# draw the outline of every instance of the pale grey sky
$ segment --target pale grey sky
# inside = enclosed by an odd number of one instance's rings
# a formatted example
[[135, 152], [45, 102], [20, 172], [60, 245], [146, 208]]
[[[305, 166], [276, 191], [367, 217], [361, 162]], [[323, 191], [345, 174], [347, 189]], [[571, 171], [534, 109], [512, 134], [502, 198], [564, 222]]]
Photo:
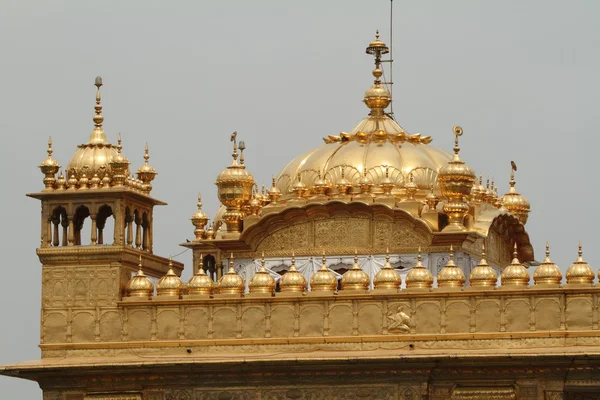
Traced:
[[[142, 161], [144, 142], [149, 141], [152, 165], [159, 171], [152, 194], [170, 204], [155, 213], [155, 253], [166, 256], [179, 252], [178, 244], [193, 236], [189, 217], [194, 211], [197, 191], [204, 193], [205, 211], [212, 216], [218, 208], [214, 178], [230, 161], [230, 133], [235, 129], [247, 144], [246, 164], [258, 181], [266, 183], [293, 157], [321, 144], [322, 136], [352, 129], [368, 111], [361, 101], [365, 89], [371, 84], [372, 58], [363, 53], [377, 28], [389, 45], [389, 1], [137, 1], [0, 1], [0, 129], [2, 136], [0, 163], [6, 177], [1, 201], [4, 227], [0, 240], [5, 285], [0, 292], [0, 364], [39, 358], [40, 265], [34, 251], [39, 243], [39, 203], [23, 194], [42, 189], [42, 175], [36, 167], [45, 156], [46, 138], [52, 134], [56, 157], [65, 167], [77, 144], [86, 142], [93, 125], [94, 77], [103, 76], [104, 127], [112, 143], [122, 131], [124, 151], [136, 169]], [[517, 188], [531, 200], [533, 210], [527, 225], [538, 259], [542, 258], [544, 241], [551, 241], [553, 259], [565, 270], [575, 258], [578, 240], [583, 241], [585, 257], [596, 271], [600, 265], [597, 228], [600, 217], [597, 205], [598, 109], [600, 102], [600, 49], [599, 1], [403, 1], [395, 0], [394, 42], [394, 109], [398, 122], [409, 132], [433, 136], [432, 145], [452, 150], [452, 125], [464, 127], [461, 157], [478, 172], [495, 177], [502, 193], [506, 191], [512, 159], [518, 164]], [[37, 384], [0, 377], [3, 399], [41, 399]], [[188, 252], [179, 259], [189, 265]]]

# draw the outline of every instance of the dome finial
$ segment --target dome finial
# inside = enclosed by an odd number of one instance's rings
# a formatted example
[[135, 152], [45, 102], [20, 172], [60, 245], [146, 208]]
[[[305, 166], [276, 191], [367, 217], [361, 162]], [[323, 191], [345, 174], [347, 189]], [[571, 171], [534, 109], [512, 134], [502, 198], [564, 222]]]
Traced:
[[460, 151], [459, 142], [459, 137], [462, 136], [463, 132], [463, 129], [459, 126], [457, 125], [453, 127], [453, 132], [455, 136], [455, 144], [453, 149], [456, 156], [457, 154], [457, 157]]
[[145, 145], [144, 156], [144, 164], [138, 168], [137, 172], [137, 176], [142, 182], [142, 189], [145, 194], [149, 194], [152, 189], [151, 181], [153, 181], [157, 174], [155, 169], [149, 164], [149, 147], [147, 141]]
[[244, 165], [244, 155], [243, 153], [246, 148], [245, 143], [244, 141], [240, 141], [238, 145], [238, 147], [240, 151], [240, 164], [243, 165]]
[[582, 245], [581, 241], [579, 241], [578, 248], [578, 258], [582, 259]]
[[237, 131], [235, 131], [231, 134], [230, 141], [233, 142], [233, 153], [232, 151], [233, 163], [236, 164], [237, 164], [238, 153], [237, 150], [238, 149], [237, 145], [237, 141], [236, 139], [237, 135]]
[[102, 79], [99, 75], [98, 77], [96, 77], [94, 85], [97, 87], [96, 98], [95, 110], [95, 114], [93, 118], [94, 124], [94, 128], [90, 136], [89, 140], [89, 144], [108, 144], [108, 142], [104, 130], [102, 129], [102, 125], [104, 118], [102, 114], [101, 93], [100, 88], [103, 84]]
[[375, 56], [375, 69], [371, 72], [375, 78], [373, 86], [367, 90], [364, 97], [364, 101], [371, 110], [370, 116], [379, 116], [383, 115], [383, 110], [391, 103], [391, 96], [389, 92], [386, 88], [381, 86], [381, 82], [380, 78], [383, 74], [383, 70], [381, 68], [381, 55], [389, 53], [389, 49], [384, 42], [379, 39], [379, 32], [377, 31], [375, 40], [371, 42], [366, 49], [366, 53]]
[[548, 240], [546, 243], [546, 248], [545, 253], [546, 259], [549, 259], [550, 255], [550, 246]]

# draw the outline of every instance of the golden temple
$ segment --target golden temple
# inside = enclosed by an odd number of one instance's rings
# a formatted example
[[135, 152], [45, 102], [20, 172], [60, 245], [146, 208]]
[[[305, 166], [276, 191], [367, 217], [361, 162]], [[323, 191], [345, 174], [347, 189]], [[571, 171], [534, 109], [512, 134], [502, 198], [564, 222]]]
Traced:
[[[484, 185], [461, 152], [462, 127], [449, 128], [455, 139], [452, 153], [432, 146], [432, 137], [407, 133], [386, 110], [393, 99], [382, 77], [382, 58], [389, 50], [378, 34], [365, 51], [374, 57], [373, 82], [363, 97], [369, 113], [352, 131], [327, 136], [319, 147], [290, 161], [273, 179], [271, 188], [259, 190], [244, 157], [245, 144], [233, 132], [231, 161], [215, 180], [221, 208], [212, 220], [203, 210], [200, 195], [191, 220], [195, 239], [181, 245], [193, 251], [193, 275], [188, 282], [181, 281], [182, 264], [153, 253], [153, 209], [166, 204], [150, 196], [157, 171], [151, 166], [148, 145], [135, 176], [120, 139], [111, 145], [103, 129], [101, 78], [96, 78], [94, 127], [87, 143], [79, 145], [63, 173], [49, 140], [46, 157], [39, 166], [44, 176], [42, 191], [27, 195], [42, 201], [41, 243], [37, 253], [42, 264], [41, 360], [0, 367], [1, 374], [38, 381], [46, 400], [172, 400], [396, 399], [400, 400], [517, 399], [600, 399], [599, 287], [593, 269], [583, 260], [582, 247], [565, 277], [551, 258], [548, 244], [543, 262], [537, 264], [525, 225], [531, 208], [528, 199], [516, 190], [516, 163], [510, 162], [509, 192], [500, 196], [494, 183]], [[84, 240], [83, 229], [91, 231], [89, 243]]]

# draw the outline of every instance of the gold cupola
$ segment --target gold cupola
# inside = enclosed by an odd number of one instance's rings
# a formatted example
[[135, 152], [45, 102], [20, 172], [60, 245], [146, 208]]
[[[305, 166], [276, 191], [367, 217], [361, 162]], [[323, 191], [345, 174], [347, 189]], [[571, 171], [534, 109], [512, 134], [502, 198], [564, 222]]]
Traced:
[[291, 265], [289, 270], [284, 274], [280, 280], [280, 288], [281, 292], [285, 292], [302, 293], [306, 291], [307, 284], [306, 279], [303, 274], [298, 271], [295, 264], [295, 257], [293, 253], [292, 254]]
[[562, 280], [562, 274], [559, 268], [555, 263], [551, 261], [550, 256], [550, 250], [549, 245], [550, 244], [546, 243], [546, 256], [543, 262], [536, 267], [533, 278], [535, 285], [559, 285]]
[[206, 296], [211, 295], [213, 291], [215, 286], [213, 281], [210, 276], [206, 274], [204, 270], [203, 263], [203, 254], [200, 254], [200, 262], [197, 273], [190, 278], [187, 285], [187, 289], [188, 295], [202, 295]]
[[485, 245], [483, 242], [482, 247], [481, 260], [473, 269], [470, 274], [469, 278], [470, 286], [480, 288], [493, 288], [496, 286], [498, 277], [496, 271], [487, 263], [485, 249]]
[[140, 254], [139, 259], [139, 267], [138, 271], [129, 281], [126, 286], [126, 292], [128, 297], [150, 298], [154, 293], [154, 285], [147, 276], [143, 272], [142, 261], [142, 257]]
[[582, 253], [582, 246], [579, 242], [578, 253], [578, 257], [574, 263], [567, 269], [566, 274], [566, 279], [568, 284], [579, 284], [592, 286], [595, 276], [595, 275], [588, 263], [583, 260]]
[[203, 212], [202, 208], [201, 193], [198, 194], [197, 211], [191, 216], [191, 221], [195, 228], [194, 231], [195, 239], [200, 240], [204, 239], [206, 233], [205, 229], [208, 222], [209, 218], [207, 214]]
[[[348, 189], [352, 188], [351, 196], [367, 203], [373, 203], [373, 197], [383, 194], [383, 185], [391, 186], [393, 196], [399, 195], [412, 172], [417, 189], [415, 198], [421, 201], [425, 194], [420, 192], [429, 188], [432, 183], [437, 186], [436, 179], [438, 172], [452, 157], [447, 152], [429, 145], [432, 139], [419, 133], [411, 134], [404, 130], [393, 117], [385, 112], [392, 100], [390, 93], [387, 88], [388, 83], [383, 82], [382, 56], [390, 50], [378, 37], [368, 45], [366, 53], [374, 56], [375, 66], [372, 72], [374, 79], [372, 86], [366, 90], [363, 100], [369, 110], [369, 114], [350, 131], [324, 137], [324, 144], [297, 157], [288, 163], [277, 176], [277, 186], [282, 194], [281, 200], [286, 206], [299, 205], [294, 187], [298, 174], [302, 174], [302, 182], [312, 188], [319, 179], [317, 171], [321, 170], [321, 177], [334, 185], [334, 189], [326, 195], [344, 201], [349, 201]], [[357, 193], [360, 186], [363, 193]], [[386, 178], [386, 167], [389, 173]]]
[[515, 286], [526, 287], [529, 285], [530, 277], [527, 268], [519, 261], [518, 257], [517, 244], [515, 243], [514, 247], [513, 258], [511, 264], [504, 268], [501, 275], [501, 286]]
[[386, 256], [386, 261], [384, 265], [380, 270], [375, 276], [373, 280], [374, 289], [386, 289], [397, 290], [400, 288], [402, 281], [401, 277], [398, 273], [392, 266], [390, 263], [390, 258], [389, 253]]
[[[129, 175], [129, 167], [130, 163], [126, 157], [122, 153], [122, 141], [121, 134], [119, 133], [116, 146], [117, 154], [110, 160], [109, 165], [111, 169], [112, 178], [110, 184], [116, 187], [121, 187], [125, 185], [128, 181]], [[106, 174], [105, 178], [109, 176]]]
[[310, 280], [310, 286], [311, 292], [332, 292], [336, 290], [338, 285], [337, 279], [334, 273], [327, 267], [325, 254], [322, 258], [322, 266], [317, 272], [313, 274]]
[[227, 229], [227, 238], [237, 238], [242, 230], [242, 218], [246, 217], [242, 211], [252, 198], [252, 190], [255, 184], [254, 178], [249, 172], [242, 161], [238, 162], [237, 132], [233, 132], [230, 139], [233, 143], [232, 164], [220, 173], [217, 178], [215, 183], [218, 188], [218, 194], [221, 204], [225, 206], [226, 210], [222, 217]]
[[230, 294], [239, 295], [244, 293], [246, 287], [244, 279], [235, 271], [234, 267], [233, 254], [230, 255], [228, 272], [221, 277], [218, 284], [219, 294]]
[[53, 152], [52, 145], [52, 138], [50, 137], [48, 141], [48, 145], [47, 152], [48, 156], [42, 161], [39, 167], [44, 176], [43, 182], [45, 187], [43, 191], [49, 191], [53, 190], [56, 182], [55, 174], [56, 175], [60, 168], [59, 162], [52, 157]]
[[261, 261], [261, 265], [259, 270], [255, 274], [252, 278], [249, 283], [249, 292], [253, 294], [258, 293], [272, 294], [275, 290], [276, 284], [275, 279], [271, 275], [266, 269], [265, 265], [264, 252]]
[[442, 268], [438, 274], [437, 278], [438, 288], [462, 288], [465, 283], [465, 276], [463, 271], [455, 264], [454, 259], [454, 255], [453, 248], [451, 245], [449, 256], [449, 260], [446, 265]]
[[466, 200], [470, 196], [472, 188], [476, 178], [473, 170], [460, 159], [459, 154], [460, 149], [459, 144], [459, 138], [463, 133], [461, 126], [454, 126], [453, 130], [455, 137], [454, 155], [451, 161], [440, 170], [437, 178], [442, 194], [447, 198], [447, 202], [443, 205], [443, 211], [448, 217], [448, 224], [443, 230], [443, 232], [456, 232], [465, 231], [464, 219], [469, 210], [469, 205]]
[[85, 174], [89, 179], [96, 175], [102, 180], [106, 175], [110, 179], [112, 171], [110, 164], [111, 160], [116, 156], [117, 152], [116, 148], [108, 142], [106, 135], [102, 127], [103, 120], [100, 88], [102, 85], [102, 77], [96, 77], [95, 84], [97, 88], [96, 97], [95, 114], [93, 118], [94, 128], [87, 143], [79, 145], [75, 153], [69, 162], [66, 170], [66, 174], [69, 178], [74, 177], [77, 181]]
[[358, 256], [356, 253], [354, 257], [354, 262], [352, 268], [345, 272], [341, 280], [341, 289], [344, 290], [365, 291], [369, 289], [370, 283], [370, 278], [368, 274], [360, 268], [358, 261]]
[[272, 180], [272, 185], [268, 192], [268, 194], [270, 202], [269, 204], [273, 205], [277, 204], [278, 199], [280, 198], [282, 194], [280, 190], [276, 187], [275, 177], [273, 177]]
[[419, 247], [419, 253], [417, 259], [417, 263], [408, 273], [405, 280], [407, 289], [430, 289], [433, 284], [433, 276], [429, 269], [425, 268], [422, 263], [421, 249]]
[[169, 269], [165, 275], [158, 281], [157, 286], [157, 296], [180, 296], [184, 286], [179, 276], [176, 275], [173, 270], [172, 258], [170, 256], [169, 261]]
[[515, 183], [514, 174], [517, 170], [516, 164], [511, 160], [511, 171], [510, 188], [508, 192], [502, 196], [501, 201], [504, 208], [516, 217], [521, 223], [526, 224], [531, 209], [529, 200], [524, 196], [518, 193], [515, 188]]
[[152, 191], [152, 186], [151, 182], [154, 180], [157, 174], [156, 170], [149, 164], [149, 148], [147, 142], [145, 146], [144, 157], [144, 164], [138, 168], [137, 173], [137, 177], [142, 183], [142, 191], [144, 194], [148, 194]]

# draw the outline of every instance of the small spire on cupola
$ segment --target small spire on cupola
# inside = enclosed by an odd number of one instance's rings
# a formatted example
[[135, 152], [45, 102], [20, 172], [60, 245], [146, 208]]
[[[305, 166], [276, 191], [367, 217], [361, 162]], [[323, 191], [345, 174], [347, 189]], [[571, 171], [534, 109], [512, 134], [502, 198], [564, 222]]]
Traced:
[[191, 221], [195, 228], [194, 233], [196, 240], [200, 240], [204, 239], [206, 233], [205, 228], [207, 224], [209, 219], [206, 213], [202, 209], [201, 193], [198, 193], [197, 201], [197, 211], [191, 216]]
[[510, 265], [504, 268], [501, 275], [501, 283], [502, 287], [508, 286], [506, 287], [516, 286], [527, 287], [530, 279], [529, 274], [527, 270], [521, 263], [518, 258], [518, 249], [516, 241], [514, 245], [513, 257], [512, 261]]
[[423, 266], [422, 261], [421, 249], [419, 246], [418, 253], [417, 262], [414, 268], [410, 270], [406, 277], [406, 285], [407, 289], [425, 289], [427, 290], [431, 288], [433, 283], [433, 277], [431, 273], [428, 269]]
[[102, 127], [103, 120], [101, 98], [100, 87], [103, 85], [101, 76], [97, 76], [94, 84], [97, 88], [96, 96], [95, 113], [93, 120], [95, 126], [90, 136], [88, 144], [108, 144], [108, 142], [104, 131]]
[[127, 159], [122, 153], [122, 143], [121, 134], [119, 132], [117, 142], [117, 153], [110, 162], [109, 164], [112, 171], [112, 185], [117, 187], [122, 186], [125, 182], [129, 174], [129, 170], [128, 168], [130, 163]]
[[592, 285], [595, 277], [595, 275], [593, 271], [587, 262], [583, 260], [582, 253], [582, 245], [579, 241], [578, 252], [578, 257], [574, 263], [567, 269], [566, 274], [566, 279], [568, 284], [576, 284], [590, 286]]
[[53, 138], [49, 137], [48, 142], [47, 154], [48, 154], [47, 158], [43, 160], [39, 167], [44, 176], [43, 182], [45, 186], [44, 190], [47, 191], [53, 190], [56, 182], [55, 174], [60, 170], [60, 166], [56, 160], [52, 156], [53, 152], [52, 143], [52, 139]]
[[501, 197], [502, 205], [505, 209], [516, 217], [521, 223], [526, 224], [531, 207], [528, 199], [524, 196], [518, 193], [515, 188], [515, 172], [517, 171], [517, 167], [514, 161], [511, 161], [511, 173], [509, 182], [510, 186], [509, 191]]
[[548, 242], [546, 242], [546, 256], [543, 262], [538, 265], [535, 270], [533, 278], [535, 285], [552, 285], [557, 286], [561, 283], [562, 279], [562, 273], [559, 268], [550, 258], [550, 247]]
[[389, 49], [384, 42], [379, 39], [379, 30], [376, 33], [376, 39], [370, 43], [366, 49], [366, 53], [375, 56], [375, 68], [372, 73], [375, 78], [374, 85], [365, 92], [364, 99], [365, 104], [371, 109], [370, 115], [374, 116], [379, 115], [383, 115], [385, 107], [386, 109], [392, 100], [389, 92], [386, 88], [382, 86], [380, 78], [383, 74], [383, 70], [381, 68], [381, 56], [388, 53]]
[[140, 166], [137, 172], [137, 177], [142, 183], [142, 189], [145, 194], [149, 194], [152, 189], [151, 183], [155, 178], [157, 174], [156, 170], [149, 164], [149, 148], [147, 142], [145, 146], [144, 157], [144, 165]]

